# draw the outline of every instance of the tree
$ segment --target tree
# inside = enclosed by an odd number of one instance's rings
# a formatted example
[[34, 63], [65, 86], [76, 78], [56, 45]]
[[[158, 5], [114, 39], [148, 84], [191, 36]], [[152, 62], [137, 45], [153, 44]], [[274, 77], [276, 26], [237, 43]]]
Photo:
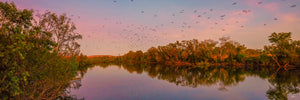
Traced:
[[214, 55], [213, 53], [215, 52], [213, 52], [216, 47], [216, 46], [218, 43], [219, 42], [210, 39], [209, 40], [205, 40], [200, 42], [199, 47], [199, 54], [195, 55], [199, 57], [196, 58], [201, 58], [201, 57], [205, 60], [211, 62], [212, 62], [216, 59], [214, 59]]
[[81, 39], [83, 37], [78, 33], [74, 31], [76, 31], [76, 27], [74, 23], [71, 20], [71, 19], [66, 16], [66, 14], [59, 15], [59, 16], [54, 13], [52, 13], [48, 11], [48, 12], [45, 13], [41, 15], [42, 14], [38, 14], [38, 21], [36, 21], [36, 23], [40, 28], [41, 26], [42, 31], [46, 32], [52, 35], [52, 40], [55, 41], [55, 42], [57, 46], [53, 49], [58, 53], [64, 56], [71, 56], [78, 55], [80, 52], [80, 48], [79, 50], [80, 45], [76, 41], [77, 39]]
[[[21, 84], [26, 81], [29, 75], [28, 76], [28, 71], [24, 71], [28, 62], [27, 60], [26, 62], [27, 51], [31, 51], [35, 44], [31, 42], [34, 40], [29, 40], [29, 38], [35, 34], [39, 34], [30, 26], [32, 25], [30, 21], [33, 19], [32, 14], [32, 10], [17, 10], [16, 6], [12, 3], [4, 3], [0, 2], [0, 58], [0, 96], [1, 98], [1, 94], [5, 94], [14, 96], [19, 94], [22, 93], [22, 88]], [[34, 39], [37, 40], [38, 42], [38, 39]]]
[[135, 56], [135, 61], [142, 61], [144, 56], [142, 51], [141, 50], [137, 50], [139, 51], [136, 51]]
[[158, 55], [158, 50], [154, 47], [152, 47], [146, 51], [148, 52], [147, 60], [151, 62], [156, 62], [157, 61], [156, 58]]
[[[69, 83], [76, 73], [76, 70], [79, 64], [75, 59], [63, 59], [63, 57], [52, 51], [57, 47], [55, 42], [51, 39], [53, 33], [47, 32], [41, 27], [34, 25], [33, 20], [33, 10], [26, 10], [28, 9], [21, 10], [17, 9], [13, 3], [6, 3], [0, 2], [0, 99], [46, 99], [54, 99], [64, 94], [64, 90], [69, 86]], [[68, 40], [64, 42], [69, 42], [73, 40]], [[62, 49], [66, 49], [65, 45]]]
[[295, 41], [291, 39], [291, 34], [290, 32], [288, 33], [272, 33], [269, 37], [269, 41], [273, 44], [270, 46], [265, 46], [265, 50], [269, 53], [273, 60], [277, 65], [278, 67], [282, 67], [286, 69], [287, 71], [287, 67], [292, 64], [299, 62], [299, 56], [297, 53], [297, 49], [299, 49], [300, 44], [299, 40]]
[[224, 55], [226, 55], [225, 51], [227, 48], [226, 44], [228, 44], [228, 40], [230, 40], [230, 37], [221, 37], [220, 39], [219, 37], [220, 43], [220, 45], [218, 55], [219, 53], [218, 58], [220, 62], [224, 62], [225, 58], [228, 58]]

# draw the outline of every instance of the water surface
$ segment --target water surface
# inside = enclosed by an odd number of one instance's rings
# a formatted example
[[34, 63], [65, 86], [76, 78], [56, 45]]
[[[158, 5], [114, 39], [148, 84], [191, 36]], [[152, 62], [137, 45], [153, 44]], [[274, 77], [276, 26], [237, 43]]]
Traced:
[[299, 76], [296, 72], [295, 74], [287, 73], [275, 76], [272, 73], [272, 69], [262, 69], [252, 68], [248, 69], [242, 68], [199, 68], [188, 68], [168, 67], [156, 65], [157, 66], [144, 66], [140, 65], [136, 66], [132, 65], [110, 65], [106, 66], [95, 66], [87, 70], [82, 72], [82, 78], [77, 80], [82, 85], [76, 89], [71, 89], [71, 95], [88, 100], [117, 100], [149, 99], [152, 100], [184, 100], [182, 99], [203, 100], [267, 100], [272, 98], [283, 99], [287, 98], [291, 100], [300, 100], [299, 89]]

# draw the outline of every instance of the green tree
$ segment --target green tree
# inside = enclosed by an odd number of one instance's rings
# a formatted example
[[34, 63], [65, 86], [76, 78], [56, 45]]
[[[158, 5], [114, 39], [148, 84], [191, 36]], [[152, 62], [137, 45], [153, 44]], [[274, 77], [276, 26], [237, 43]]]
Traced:
[[[65, 59], [52, 50], [57, 47], [56, 42], [52, 40], [53, 33], [48, 32], [43, 30], [43, 28], [34, 24], [33, 11], [25, 9], [23, 10], [18, 10], [16, 6], [12, 3], [6, 3], [0, 2], [0, 99], [49, 99], [53, 99], [60, 96], [64, 94], [65, 88], [69, 86], [70, 79], [75, 76], [77, 68], [79, 64], [74, 57], [70, 59]], [[64, 49], [67, 47], [61, 47]]]
[[291, 34], [290, 32], [288, 33], [272, 33], [269, 37], [269, 41], [273, 44], [269, 46], [265, 46], [265, 51], [271, 54], [271, 56], [273, 60], [277, 65], [279, 67], [283, 67], [286, 69], [289, 65], [296, 64], [298, 61], [299, 63], [299, 56], [297, 53], [297, 49], [299, 49], [300, 44], [299, 40], [296, 41], [291, 39]]
[[[32, 10], [17, 10], [16, 6], [12, 3], [11, 4], [7, 3], [4, 3], [0, 2], [0, 25], [0, 65], [1, 63], [0, 72], [0, 94], [5, 94], [14, 96], [22, 93], [22, 85], [20, 84], [25, 84], [27, 81], [29, 75], [28, 71], [25, 70], [27, 65], [28, 61], [26, 61], [27, 51], [31, 51], [34, 47], [35, 43], [31, 42], [34, 40], [28, 40], [34, 35], [39, 33], [32, 27], [31, 26], [31, 20], [33, 19], [32, 14]], [[37, 38], [36, 41], [40, 41]]]

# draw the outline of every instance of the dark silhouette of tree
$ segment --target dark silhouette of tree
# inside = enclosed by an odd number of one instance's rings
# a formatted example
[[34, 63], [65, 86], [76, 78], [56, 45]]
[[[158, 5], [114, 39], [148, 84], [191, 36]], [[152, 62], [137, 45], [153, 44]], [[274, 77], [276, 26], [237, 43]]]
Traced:
[[71, 21], [72, 20], [65, 15], [67, 14], [59, 15], [59, 16], [54, 13], [47, 11], [49, 12], [47, 12], [43, 14], [38, 14], [38, 20], [36, 24], [40, 27], [42, 31], [46, 32], [52, 36], [52, 40], [55, 41], [56, 45], [57, 46], [53, 49], [60, 54], [64, 56], [71, 56], [78, 55], [80, 52], [80, 48], [79, 50], [80, 45], [75, 41], [82, 38], [82, 36], [78, 33], [74, 31], [76, 31], [76, 27], [74, 23]]

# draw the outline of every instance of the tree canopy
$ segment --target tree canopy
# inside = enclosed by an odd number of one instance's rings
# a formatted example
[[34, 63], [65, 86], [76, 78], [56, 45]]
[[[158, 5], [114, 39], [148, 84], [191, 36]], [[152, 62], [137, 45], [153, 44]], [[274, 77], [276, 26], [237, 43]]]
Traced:
[[[56, 98], [63, 95], [65, 88], [69, 86], [70, 81], [76, 73], [76, 70], [79, 64], [74, 57], [70, 57], [79, 53], [79, 46], [76, 40], [81, 38], [81, 35], [75, 32], [75, 25], [71, 24], [71, 20], [64, 15], [59, 16], [50, 12], [46, 12], [43, 17], [39, 17], [39, 21], [33, 18], [33, 10], [21, 9], [17, 9], [14, 3], [7, 3], [0, 2], [0, 98], [3, 99], [46, 99]], [[64, 56], [69, 56], [69, 60]], [[46, 24], [49, 26], [44, 27]]]

